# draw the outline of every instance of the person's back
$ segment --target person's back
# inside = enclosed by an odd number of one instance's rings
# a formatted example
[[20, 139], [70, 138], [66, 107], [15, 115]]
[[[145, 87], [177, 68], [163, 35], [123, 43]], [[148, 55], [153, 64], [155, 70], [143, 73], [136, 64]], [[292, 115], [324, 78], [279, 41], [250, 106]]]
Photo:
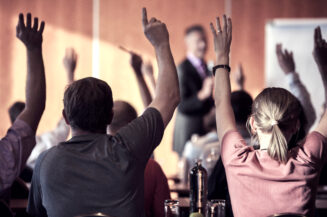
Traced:
[[[71, 216], [98, 212], [109, 213], [113, 216], [134, 216], [137, 212], [141, 217], [143, 212], [144, 190], [144, 168], [150, 155], [144, 149], [145, 156], [140, 153], [134, 152], [129, 150], [129, 146], [132, 146], [129, 133], [132, 133], [129, 126], [114, 137], [109, 135], [97, 134], [82, 136], [75, 136], [70, 140], [59, 145], [42, 154], [38, 161], [39, 167], [35, 168], [37, 176], [33, 177], [33, 181], [42, 177], [41, 181], [42, 189], [43, 205], [46, 209], [49, 216]], [[157, 134], [156, 145], [161, 141], [161, 136]], [[136, 125], [135, 126], [142, 128], [142, 126]], [[163, 132], [163, 125], [160, 131]], [[134, 134], [132, 138], [137, 137]]]
[[[227, 179], [233, 207], [234, 216], [244, 216], [249, 213], [253, 216], [266, 216], [281, 212], [290, 213], [301, 213], [309, 216], [313, 216], [315, 204], [315, 196], [318, 182], [319, 172], [326, 158], [326, 139], [316, 131], [308, 135], [304, 144], [289, 151], [289, 158], [286, 164], [271, 159], [267, 150], [255, 150], [251, 147], [247, 146], [239, 133], [235, 131], [231, 131], [225, 134], [222, 150], [223, 161], [226, 171]], [[265, 203], [261, 206], [258, 206], [259, 203]]]
[[27, 211], [31, 216], [50, 216], [67, 217], [100, 212], [115, 217], [144, 216], [144, 190], [143, 183], [145, 166], [153, 151], [160, 142], [165, 128], [169, 122], [179, 101], [179, 93], [176, 69], [169, 45], [169, 36], [165, 24], [153, 18], [148, 22], [145, 8], [143, 11], [143, 25], [144, 33], [155, 48], [159, 69], [156, 95], [146, 111], [138, 118], [119, 130], [115, 136], [106, 135], [107, 127], [111, 122], [113, 117], [113, 102], [111, 89], [107, 83], [101, 80], [91, 77], [78, 80], [67, 87], [64, 96], [64, 106], [63, 115], [72, 132], [72, 139], [48, 150], [40, 155], [37, 161], [33, 175]]

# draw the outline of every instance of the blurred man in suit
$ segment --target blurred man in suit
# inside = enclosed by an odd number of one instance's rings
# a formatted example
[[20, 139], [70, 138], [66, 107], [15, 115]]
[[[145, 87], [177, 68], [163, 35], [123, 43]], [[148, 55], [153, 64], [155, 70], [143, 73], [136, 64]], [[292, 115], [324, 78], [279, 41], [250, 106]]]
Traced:
[[174, 133], [174, 143], [173, 150], [177, 152], [181, 157], [186, 142], [191, 138], [192, 134], [197, 134], [201, 135], [205, 133], [203, 126], [203, 116], [208, 113], [213, 105], [212, 95], [213, 81], [204, 59], [207, 49], [207, 40], [205, 31], [203, 27], [199, 25], [194, 25], [186, 29], [185, 34], [185, 39], [187, 54], [185, 59], [178, 67], [179, 86], [180, 86], [181, 101], [178, 108]]

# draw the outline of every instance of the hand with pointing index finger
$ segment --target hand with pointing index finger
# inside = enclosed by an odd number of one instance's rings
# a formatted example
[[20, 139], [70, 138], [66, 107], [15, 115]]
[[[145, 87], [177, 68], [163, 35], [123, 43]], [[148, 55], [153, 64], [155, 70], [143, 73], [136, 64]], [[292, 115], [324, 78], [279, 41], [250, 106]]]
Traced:
[[154, 47], [159, 47], [162, 45], [169, 44], [169, 36], [168, 31], [165, 24], [155, 18], [151, 18], [150, 21], [148, 21], [146, 8], [143, 8], [142, 13], [142, 21], [144, 33], [145, 35]]
[[19, 14], [19, 18], [18, 23], [16, 29], [16, 37], [18, 38], [24, 43], [28, 50], [32, 50], [36, 48], [41, 48], [42, 42], [42, 35], [44, 28], [45, 24], [43, 20], [39, 26], [38, 18], [36, 16], [34, 19], [34, 24], [32, 25], [32, 21], [31, 14], [29, 13], [27, 14], [26, 19], [26, 24], [25, 26], [24, 20], [24, 16], [21, 12], [21, 14]]
[[221, 28], [220, 21], [219, 17], [216, 18], [216, 25], [217, 31], [215, 28], [213, 24], [214, 23], [210, 23], [210, 27], [214, 38], [214, 45], [217, 61], [217, 63], [222, 64], [228, 64], [229, 62], [229, 57], [230, 49], [232, 38], [232, 23], [231, 19], [226, 17], [226, 15], [223, 15], [223, 28]]

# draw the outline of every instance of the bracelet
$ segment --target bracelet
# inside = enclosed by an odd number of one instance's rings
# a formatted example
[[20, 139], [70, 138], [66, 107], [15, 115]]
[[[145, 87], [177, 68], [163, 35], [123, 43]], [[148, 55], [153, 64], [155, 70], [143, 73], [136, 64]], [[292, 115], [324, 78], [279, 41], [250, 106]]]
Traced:
[[227, 70], [229, 73], [231, 70], [231, 69], [229, 65], [217, 65], [213, 67], [212, 70], [213, 75], [215, 76], [215, 73], [218, 68], [223, 68]]

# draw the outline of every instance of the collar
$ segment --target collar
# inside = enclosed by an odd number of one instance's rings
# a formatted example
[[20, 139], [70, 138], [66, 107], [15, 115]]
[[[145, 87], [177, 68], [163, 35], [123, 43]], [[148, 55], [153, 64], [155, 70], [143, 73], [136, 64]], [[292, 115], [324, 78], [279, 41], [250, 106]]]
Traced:
[[203, 60], [195, 56], [193, 56], [195, 55], [191, 53], [187, 53], [187, 58], [191, 63], [193, 65], [196, 67], [197, 67], [201, 66], [202, 62], [204, 62]]

